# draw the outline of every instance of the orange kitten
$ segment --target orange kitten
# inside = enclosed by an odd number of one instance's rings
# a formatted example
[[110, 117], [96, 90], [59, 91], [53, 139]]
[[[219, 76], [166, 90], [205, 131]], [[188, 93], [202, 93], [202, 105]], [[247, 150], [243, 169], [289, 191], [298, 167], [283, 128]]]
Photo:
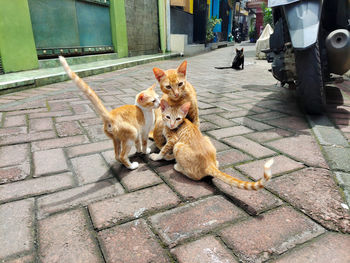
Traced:
[[[162, 99], [166, 100], [168, 104], [172, 107], [178, 107], [187, 102], [190, 102], [190, 106], [187, 118], [197, 126], [200, 124], [199, 119], [197, 101], [196, 92], [192, 85], [186, 80], [187, 61], [183, 61], [177, 69], [169, 69], [165, 71], [158, 68], [153, 68], [154, 74], [160, 85], [160, 89], [162, 90], [163, 94]], [[163, 135], [163, 129], [164, 125], [161, 119], [161, 111], [157, 109], [156, 114], [156, 121], [155, 128], [153, 132], [153, 137], [156, 144], [159, 149], [165, 144], [165, 139]]]
[[155, 84], [146, 90], [139, 93], [136, 97], [135, 105], [126, 105], [113, 109], [109, 113], [95, 92], [75, 73], [71, 70], [64, 57], [60, 56], [59, 58], [62, 65], [67, 74], [84, 93], [92, 103], [104, 122], [104, 133], [113, 140], [116, 160], [118, 160], [128, 168], [131, 169], [135, 169], [139, 166], [137, 162], [131, 163], [128, 157], [131, 147], [135, 144], [137, 152], [142, 152], [146, 154], [150, 153], [150, 148], [147, 147], [147, 143], [148, 135], [154, 123], [154, 109], [159, 108], [159, 99], [154, 90]]
[[167, 142], [161, 150], [159, 154], [151, 154], [150, 157], [153, 160], [159, 160], [167, 156], [169, 156], [172, 151], [177, 163], [174, 165], [174, 169], [179, 172], [194, 180], [199, 180], [208, 175], [210, 175], [219, 179], [232, 186], [239, 188], [250, 190], [258, 190], [259, 188], [263, 188], [264, 184], [271, 178], [271, 170], [270, 168], [273, 163], [273, 159], [269, 160], [264, 167], [264, 177], [256, 182], [250, 182], [242, 181], [222, 172], [218, 168], [218, 164], [216, 160], [216, 150], [208, 137], [202, 135], [198, 127], [185, 118], [190, 107], [190, 103], [188, 102], [178, 107], [171, 107], [165, 100], [161, 100], [162, 119], [165, 125], [164, 132]]

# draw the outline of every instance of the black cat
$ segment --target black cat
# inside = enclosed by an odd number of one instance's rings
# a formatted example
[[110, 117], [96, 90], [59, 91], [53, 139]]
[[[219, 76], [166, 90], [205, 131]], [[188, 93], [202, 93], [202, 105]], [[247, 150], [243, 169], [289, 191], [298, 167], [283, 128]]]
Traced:
[[223, 69], [232, 68], [237, 70], [241, 69], [240, 66], [242, 66], [242, 71], [244, 68], [244, 53], [243, 55], [244, 48], [243, 48], [240, 50], [236, 48], [236, 54], [232, 63], [232, 66], [230, 67], [214, 67], [217, 69]]

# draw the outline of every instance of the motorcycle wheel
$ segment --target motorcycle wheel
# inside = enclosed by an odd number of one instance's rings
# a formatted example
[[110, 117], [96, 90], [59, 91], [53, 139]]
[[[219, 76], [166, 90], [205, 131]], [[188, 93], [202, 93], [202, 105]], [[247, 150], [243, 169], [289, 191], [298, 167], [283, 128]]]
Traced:
[[322, 71], [322, 67], [320, 58], [319, 45], [317, 41], [314, 45], [304, 50], [295, 50], [295, 57], [297, 76], [297, 94], [302, 105], [307, 113], [312, 114], [322, 114], [324, 108], [325, 102], [324, 85]]

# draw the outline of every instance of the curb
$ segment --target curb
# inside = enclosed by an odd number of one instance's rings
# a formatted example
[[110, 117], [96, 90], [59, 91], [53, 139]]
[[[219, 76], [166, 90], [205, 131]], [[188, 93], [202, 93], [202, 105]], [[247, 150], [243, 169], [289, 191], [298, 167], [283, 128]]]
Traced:
[[[33, 76], [27, 77], [17, 78], [16, 80], [2, 81], [0, 80], [0, 95], [13, 92], [24, 89], [37, 87], [64, 81], [68, 80], [69, 78], [61, 67], [57, 68], [50, 68], [52, 69], [57, 69], [58, 73], [47, 73], [48, 69], [41, 69], [29, 72], [28, 71], [28, 76], [31, 72]], [[121, 69], [143, 64], [151, 62], [173, 58], [180, 56], [180, 53], [170, 53], [166, 54], [159, 54], [147, 56], [146, 59], [144, 56], [127, 58], [120, 62], [115, 61], [111, 60], [106, 60], [106, 65], [100, 66], [93, 66], [82, 69], [76, 69], [78, 65], [80, 67], [85, 64], [73, 65], [71, 66], [74, 71], [81, 77], [85, 77], [104, 73]], [[11, 74], [19, 74], [17, 73], [8, 73]], [[9, 75], [2, 75], [6, 77]]]
[[319, 143], [322, 152], [331, 170], [334, 174], [338, 184], [341, 188], [344, 194], [345, 200], [350, 208], [350, 145], [345, 137], [325, 115], [321, 116], [316, 116], [306, 115], [309, 124], [312, 130], [314, 135]]

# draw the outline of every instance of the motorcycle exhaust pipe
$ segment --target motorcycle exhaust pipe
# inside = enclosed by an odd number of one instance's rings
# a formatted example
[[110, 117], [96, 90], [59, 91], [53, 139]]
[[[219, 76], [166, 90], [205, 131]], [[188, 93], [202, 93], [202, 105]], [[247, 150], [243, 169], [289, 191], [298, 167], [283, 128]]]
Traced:
[[348, 30], [344, 29], [339, 29], [334, 31], [333, 31], [327, 36], [326, 41], [326, 46], [328, 57], [328, 64], [330, 72], [336, 74], [341, 75], [347, 72], [350, 68], [350, 34]]

